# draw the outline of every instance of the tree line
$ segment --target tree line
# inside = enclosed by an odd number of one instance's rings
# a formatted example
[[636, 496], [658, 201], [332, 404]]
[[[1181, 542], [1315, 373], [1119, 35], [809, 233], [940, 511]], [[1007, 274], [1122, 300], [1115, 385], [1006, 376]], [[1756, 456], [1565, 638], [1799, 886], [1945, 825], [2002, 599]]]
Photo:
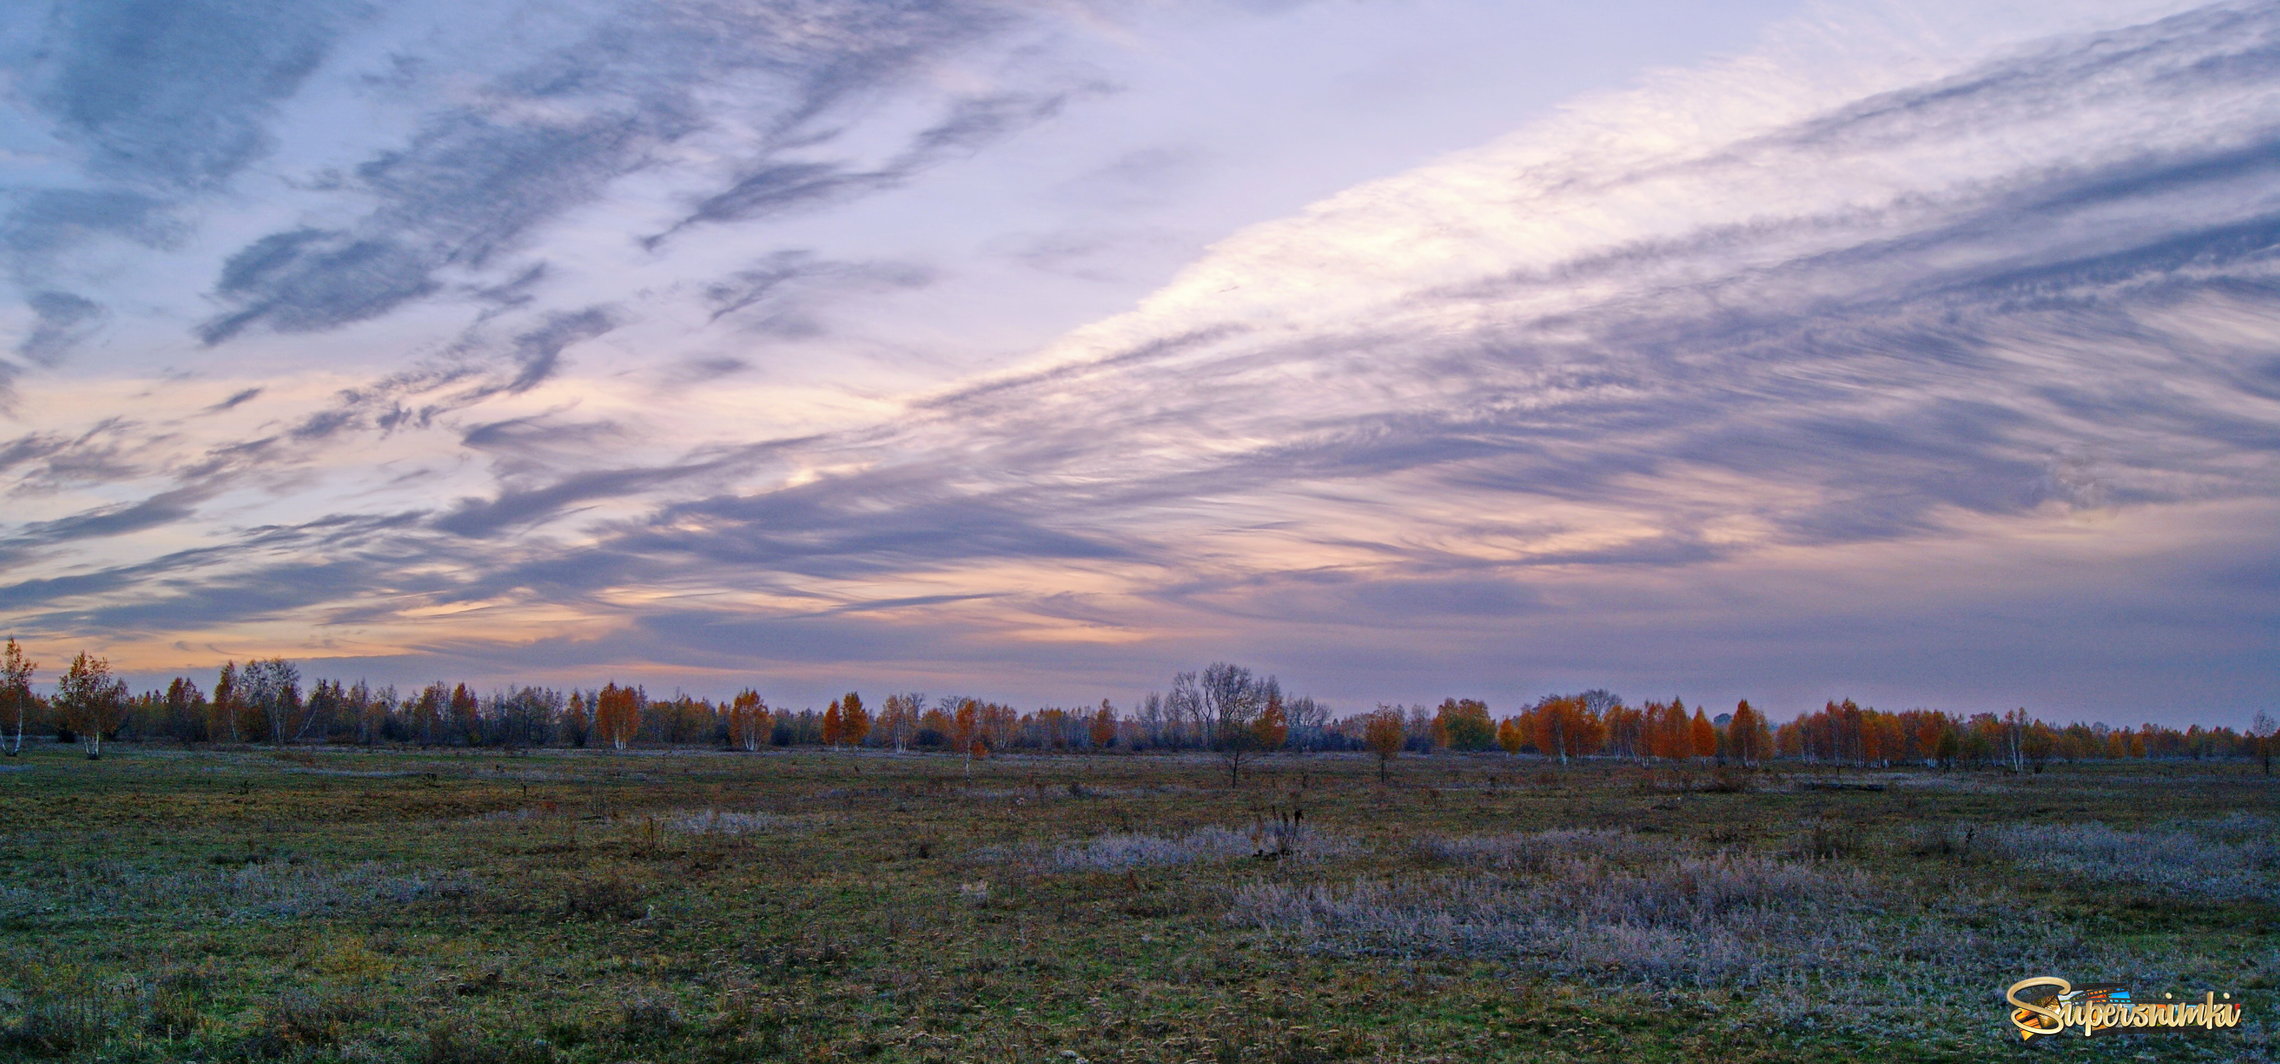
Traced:
[[1852, 765], [2000, 766], [2028, 772], [2056, 760], [2260, 757], [2268, 773], [2275, 745], [2273, 716], [2260, 712], [2249, 729], [2048, 723], [2020, 709], [1966, 715], [1927, 708], [1888, 712], [1838, 700], [1777, 726], [1747, 701], [1714, 715], [1679, 698], [1633, 705], [1605, 689], [1545, 696], [1499, 719], [1481, 699], [1449, 698], [1436, 707], [1387, 705], [1343, 718], [1315, 697], [1286, 695], [1278, 679], [1229, 662], [1175, 675], [1170, 686], [1122, 710], [1106, 698], [1095, 705], [1023, 709], [973, 696], [895, 692], [870, 702], [852, 690], [820, 709], [772, 706], [753, 688], [721, 701], [684, 696], [652, 697], [643, 686], [612, 683], [585, 689], [524, 686], [478, 694], [463, 683], [435, 682], [413, 690], [320, 678], [305, 683], [298, 665], [282, 658], [225, 663], [208, 684], [177, 676], [164, 687], [133, 695], [102, 658], [77, 654], [45, 697], [33, 689], [40, 666], [11, 638], [0, 651], [0, 751], [20, 752], [26, 735], [82, 744], [93, 758], [106, 740], [220, 743], [608, 748], [868, 747], [956, 753], [968, 757], [1015, 751], [1213, 751], [1236, 780], [1246, 760], [1272, 751], [1370, 751], [1384, 763], [1401, 754], [1449, 750], [1681, 763], [1702, 760], [1748, 767], [1773, 759]]

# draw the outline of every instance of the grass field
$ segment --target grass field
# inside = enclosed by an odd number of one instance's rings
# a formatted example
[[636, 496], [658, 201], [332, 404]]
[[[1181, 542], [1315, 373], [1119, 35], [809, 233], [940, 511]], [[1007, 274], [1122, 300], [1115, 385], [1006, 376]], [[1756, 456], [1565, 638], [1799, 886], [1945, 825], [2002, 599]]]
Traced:
[[[1343, 755], [1267, 758], [1233, 789], [1208, 758], [1083, 756], [959, 759], [882, 753], [471, 753], [127, 748], [92, 763], [55, 746], [0, 764], [0, 1058], [96, 1060], [607, 1061], [1187, 1061], [2272, 1059], [2280, 968], [2280, 787], [2244, 763], [2112, 763], [2027, 774], [1774, 770], [1750, 775], [1462, 755], [1400, 758], [1387, 785], [1371, 760]], [[2248, 1004], [2240, 1029], [2019, 1040], [2004, 1016], [2003, 988], [2038, 974], [2130, 983], [2139, 996], [2227, 991]]]

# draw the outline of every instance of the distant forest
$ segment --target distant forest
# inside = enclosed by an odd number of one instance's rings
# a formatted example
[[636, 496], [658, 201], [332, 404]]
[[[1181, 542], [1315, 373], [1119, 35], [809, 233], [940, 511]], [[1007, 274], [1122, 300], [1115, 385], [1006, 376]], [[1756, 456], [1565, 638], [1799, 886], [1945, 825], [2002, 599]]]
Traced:
[[1369, 751], [1383, 758], [1448, 750], [1533, 755], [1562, 760], [1591, 757], [1751, 766], [1774, 758], [1864, 766], [2001, 767], [2024, 772], [2058, 761], [2141, 758], [2262, 758], [2269, 773], [2276, 728], [2270, 713], [2259, 712], [2249, 729], [2045, 722], [2023, 710], [1965, 715], [1920, 707], [1892, 713], [1837, 700], [1777, 725], [1745, 701], [1716, 714], [1678, 698], [1634, 705], [1606, 690], [1547, 695], [1500, 718], [1481, 700], [1448, 697], [1436, 707], [1388, 705], [1342, 717], [1311, 696], [1286, 696], [1277, 678], [1225, 663], [1175, 675], [1169, 688], [1122, 709], [1111, 703], [1026, 710], [970, 696], [895, 692], [871, 701], [852, 690], [822, 709], [775, 707], [749, 688], [728, 700], [652, 697], [639, 685], [570, 690], [529, 686], [478, 694], [463, 683], [436, 682], [412, 691], [320, 678], [304, 684], [298, 665], [281, 658], [225, 663], [207, 688], [188, 676], [135, 695], [99, 656], [76, 655], [45, 698], [33, 690], [41, 667], [11, 638], [0, 661], [0, 749], [16, 754], [27, 739], [81, 743], [96, 757], [105, 741], [293, 745], [722, 749], [752, 751], [781, 747], [867, 747], [986, 756], [992, 752], [1209, 750], [1231, 758], [1277, 751]]

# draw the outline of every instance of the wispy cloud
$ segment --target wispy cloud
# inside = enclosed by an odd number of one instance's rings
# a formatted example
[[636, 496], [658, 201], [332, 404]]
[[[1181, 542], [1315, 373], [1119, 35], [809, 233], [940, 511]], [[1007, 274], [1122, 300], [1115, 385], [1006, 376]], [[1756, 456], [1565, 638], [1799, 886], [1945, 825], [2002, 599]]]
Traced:
[[[951, 273], [984, 268], [878, 240], [830, 246], [827, 222], [877, 209], [890, 229], [985, 196], [954, 164], [1013, 144], [1108, 91], [1084, 72], [990, 85], [950, 59], [1041, 14], [1006, 7], [614, 8], [573, 40], [502, 66], [349, 171], [302, 224], [249, 223], [212, 284], [206, 359], [274, 337], [404, 324], [409, 353], [321, 388], [232, 380], [124, 444], [42, 428], [0, 446], [0, 467], [110, 461], [52, 513], [4, 528], [29, 570], [0, 593], [0, 617], [136, 645], [297, 623], [354, 633], [372, 660], [457, 660], [500, 671], [598, 664], [728, 671], [747, 661], [821, 679], [833, 665], [1036, 687], [1241, 655], [1364, 701], [1457, 682], [1516, 695], [1535, 685], [1635, 681], [1718, 698], [1753, 693], [1754, 676], [1799, 699], [1842, 683], [1896, 698], [2018, 699], [2056, 662], [2075, 672], [2051, 691], [2096, 710], [2178, 690], [2237, 709], [2271, 692], [2252, 664], [2273, 609], [2238, 588], [2267, 585], [2280, 497], [2280, 197], [2280, 8], [2257, 2], [2061, 11], [2076, 28], [1821, 55], [1807, 43], [1854, 34], [1843, 14], [1774, 34], [1762, 50], [1577, 103], [1532, 127], [1229, 235], [1152, 292], [1040, 349], [942, 377], [892, 377], [877, 366], [941, 360], [970, 341], [950, 323], [893, 343], [834, 334], [817, 320], [905, 301], [967, 326]], [[24, 343], [55, 354], [110, 312], [58, 288]], [[1085, 172], [1133, 186], [1182, 170], [1181, 150], [1128, 145]], [[64, 199], [10, 221], [12, 247], [47, 255], [77, 225]], [[345, 524], [304, 529], [245, 496], [292, 489]], [[577, 252], [614, 263], [686, 263], [616, 290], [581, 273]], [[152, 542], [139, 562], [90, 544], [194, 529], [201, 546]], [[248, 149], [198, 158], [194, 183], [224, 180]], [[224, 96], [254, 127], [280, 96]], [[2121, 640], [2127, 666], [2095, 664], [2086, 648]], [[1014, 232], [1087, 232], [1022, 214]]]

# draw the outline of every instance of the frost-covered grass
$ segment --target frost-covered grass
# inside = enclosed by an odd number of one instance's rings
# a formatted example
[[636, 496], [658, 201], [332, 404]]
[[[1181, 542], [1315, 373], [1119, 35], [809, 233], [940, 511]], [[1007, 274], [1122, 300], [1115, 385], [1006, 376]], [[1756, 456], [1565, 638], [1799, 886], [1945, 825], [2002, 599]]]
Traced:
[[0, 917], [68, 913], [96, 919], [125, 920], [178, 911], [227, 920], [272, 919], [385, 911], [415, 902], [467, 898], [482, 889], [479, 878], [465, 869], [408, 868], [377, 862], [331, 865], [257, 863], [157, 873], [114, 862], [96, 862], [36, 885], [0, 885]]
[[1174, 836], [1128, 833], [1104, 835], [1086, 841], [1059, 845], [1051, 850], [1044, 862], [1055, 870], [1113, 872], [1142, 868], [1177, 866], [1202, 861], [1257, 855], [1263, 851], [1257, 838], [1225, 827], [1211, 826]]
[[1420, 858], [1433, 862], [1516, 871], [1542, 871], [1554, 865], [1586, 858], [1637, 859], [1668, 851], [1670, 840], [1652, 840], [1627, 831], [1599, 828], [1575, 828], [1544, 831], [1420, 838], [1413, 846]]
[[735, 837], [779, 831], [797, 823], [791, 818], [763, 812], [704, 809], [667, 815], [662, 822], [671, 830], [687, 834]]
[[[1860, 870], [1776, 859], [1745, 852], [1671, 856], [1634, 866], [1591, 857], [1560, 857], [1536, 862], [1521, 876], [1467, 874], [1306, 884], [1254, 883], [1235, 890], [1228, 919], [1287, 937], [1310, 949], [1342, 954], [1408, 957], [1446, 953], [1504, 960], [1547, 973], [1703, 984], [1721, 979], [1757, 982], [1775, 957], [1823, 965], [1836, 961], [1837, 929], [1872, 913], [1887, 896]], [[1472, 851], [1505, 856], [1526, 849], [1488, 844]]]
[[1246, 858], [1264, 862], [1305, 863], [1353, 854], [1359, 849], [1352, 840], [1284, 821], [1263, 820], [1245, 828], [1211, 825], [1173, 834], [1117, 832], [1045, 847], [1029, 847], [1019, 850], [984, 848], [969, 858], [984, 863], [1013, 861], [1050, 872], [1121, 872]]
[[2135, 886], [2162, 893], [2215, 900], [2240, 899], [2280, 902], [2280, 838], [2276, 838], [2273, 819], [2236, 813], [2218, 820], [2177, 822], [2139, 829], [2121, 829], [2098, 821], [2013, 824], [1991, 827], [1982, 833], [1990, 850], [2021, 867], [2059, 877]]

